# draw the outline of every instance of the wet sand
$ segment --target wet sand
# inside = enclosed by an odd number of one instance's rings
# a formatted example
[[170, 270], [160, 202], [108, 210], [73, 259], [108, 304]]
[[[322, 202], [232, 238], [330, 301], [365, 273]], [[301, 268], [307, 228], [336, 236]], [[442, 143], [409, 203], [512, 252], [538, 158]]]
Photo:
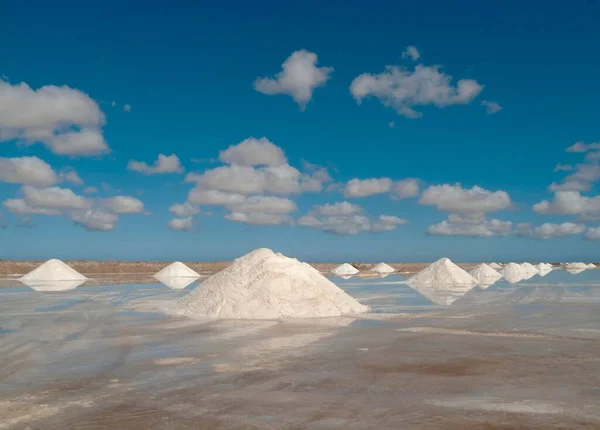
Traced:
[[566, 287], [559, 276], [554, 284], [495, 285], [485, 290], [474, 288], [449, 306], [436, 306], [406, 286], [365, 281], [345, 283], [343, 288], [379, 312], [386, 311], [385, 290], [396, 295], [394, 313], [305, 321], [200, 321], [171, 316], [161, 311], [184, 292], [151, 285], [124, 286], [92, 286], [54, 294], [7, 290], [0, 295], [0, 428], [31, 429], [140, 429], [600, 429], [600, 282], [588, 281]]

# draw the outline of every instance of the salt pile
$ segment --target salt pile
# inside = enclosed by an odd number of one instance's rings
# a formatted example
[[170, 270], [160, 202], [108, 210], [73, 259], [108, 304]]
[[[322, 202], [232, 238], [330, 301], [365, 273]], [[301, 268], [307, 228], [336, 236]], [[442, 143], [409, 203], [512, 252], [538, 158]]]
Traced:
[[484, 263], [482, 263], [474, 268], [469, 272], [471, 276], [477, 280], [481, 284], [486, 285], [490, 285], [494, 283], [500, 279], [503, 276], [495, 270], [490, 266]]
[[596, 265], [592, 263], [588, 263], [590, 264], [587, 264], [587, 268], [596, 268]]
[[488, 265], [488, 266], [493, 269], [496, 270], [500, 269], [503, 267], [500, 264], [493, 262]]
[[23, 282], [48, 281], [85, 281], [87, 278], [60, 260], [56, 259], [50, 259], [42, 264], [32, 271], [18, 279]]
[[542, 277], [546, 275], [552, 271], [553, 269], [552, 265], [545, 263], [541, 263], [535, 266], [539, 273]]
[[531, 264], [527, 262], [523, 263], [522, 262], [521, 266], [526, 274], [534, 274], [538, 273], [538, 269], [534, 266]]
[[367, 312], [369, 308], [359, 303], [322, 275], [310, 265], [263, 248], [251, 252], [237, 259], [227, 268], [207, 279], [200, 288], [194, 290], [179, 300], [178, 305], [182, 314], [193, 317], [240, 319], [277, 319], [330, 317]]
[[528, 275], [526, 274], [524, 269], [521, 265], [511, 262], [504, 266], [503, 274], [506, 280], [511, 283], [516, 283], [522, 280], [527, 278]]
[[477, 280], [464, 270], [455, 264], [448, 258], [443, 258], [438, 260], [412, 277], [408, 281], [409, 283], [424, 284], [476, 284]]
[[192, 277], [197, 278], [201, 276], [196, 272], [183, 263], [176, 261], [161, 270], [154, 275], [156, 277]]
[[587, 264], [586, 264], [582, 262], [571, 262], [573, 263], [569, 263], [564, 266], [565, 269], [586, 269], [588, 268]]
[[379, 273], [391, 273], [395, 272], [395, 269], [383, 262], [376, 265], [370, 269], [371, 271]]
[[353, 266], [347, 263], [345, 263], [341, 265], [332, 270], [332, 272], [336, 275], [353, 275], [358, 273], [359, 271]]

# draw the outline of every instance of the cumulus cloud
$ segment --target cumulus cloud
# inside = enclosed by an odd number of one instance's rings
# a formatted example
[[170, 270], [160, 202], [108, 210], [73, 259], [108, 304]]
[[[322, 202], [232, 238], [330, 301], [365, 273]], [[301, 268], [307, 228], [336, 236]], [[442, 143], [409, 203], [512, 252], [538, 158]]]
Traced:
[[60, 215], [61, 211], [56, 209], [52, 209], [40, 207], [36, 207], [32, 206], [24, 199], [8, 199], [3, 202], [3, 204], [7, 210], [13, 213], [21, 215]]
[[410, 58], [414, 61], [415, 61], [419, 60], [420, 56], [421, 56], [419, 51], [418, 50], [415, 46], [408, 46], [402, 54], [402, 57], [405, 58], [409, 57]]
[[148, 165], [147, 163], [134, 160], [130, 160], [127, 167], [129, 170], [148, 175], [152, 174], [175, 173], [180, 173], [184, 170], [176, 154], [172, 154], [168, 156], [163, 154], [159, 154], [157, 159], [152, 165]]
[[295, 203], [289, 199], [272, 196], [250, 196], [242, 202], [226, 206], [233, 212], [242, 213], [285, 214], [298, 210]]
[[395, 182], [392, 187], [391, 194], [392, 198], [397, 200], [407, 198], [413, 197], [417, 197], [419, 193], [420, 183], [418, 179], [410, 178]]
[[588, 191], [591, 189], [591, 185], [589, 182], [579, 181], [566, 181], [562, 183], [553, 183], [548, 187], [549, 191], [553, 192], [562, 191]]
[[410, 221], [400, 218], [396, 216], [380, 215], [375, 221], [371, 223], [371, 232], [382, 232], [391, 231], [395, 230], [397, 226], [406, 224]]
[[318, 214], [331, 216], [332, 215], [348, 215], [362, 212], [362, 208], [360, 206], [352, 204], [345, 201], [332, 204], [317, 205], [313, 208]]
[[501, 190], [497, 191], [489, 191], [477, 186], [470, 189], [464, 189], [460, 184], [450, 185], [448, 184], [429, 186], [422, 194], [419, 203], [423, 205], [435, 206], [438, 210], [460, 214], [471, 214], [476, 213], [483, 214], [509, 208], [511, 205], [511, 199], [507, 192]]
[[495, 219], [488, 220], [484, 218], [477, 218], [463, 217], [456, 215], [436, 224], [432, 225], [428, 227], [428, 234], [432, 235], [455, 236], [483, 237], [500, 236], [511, 234], [512, 229], [512, 222]]
[[600, 142], [591, 143], [587, 144], [582, 141], [578, 141], [571, 146], [569, 147], [565, 150], [566, 152], [579, 153], [583, 153], [587, 152], [591, 150], [600, 150]]
[[331, 67], [317, 67], [317, 54], [304, 50], [294, 51], [282, 64], [282, 71], [278, 73], [272, 78], [258, 78], [254, 83], [255, 90], [264, 94], [270, 95], [283, 94], [291, 96], [299, 106], [301, 110], [304, 110], [307, 104], [311, 101], [313, 92], [316, 88], [325, 85], [334, 69]]
[[115, 196], [102, 200], [101, 204], [106, 210], [116, 214], [128, 214], [139, 213], [143, 212], [144, 208], [144, 203], [138, 199], [128, 196]]
[[101, 129], [105, 122], [105, 118], [97, 103], [81, 91], [64, 86], [47, 85], [35, 90], [24, 83], [13, 85], [0, 79], [0, 142], [16, 139], [25, 144], [42, 143], [53, 152], [60, 155], [81, 156], [97, 155], [109, 152], [109, 148], [103, 137]]
[[58, 180], [58, 176], [49, 164], [42, 160], [36, 157], [28, 157], [6, 158], [0, 157], [0, 181], [10, 183], [28, 185], [40, 187], [47, 187], [55, 184]]
[[545, 223], [542, 225], [531, 230], [530, 235], [535, 238], [542, 239], [548, 239], [554, 237], [571, 235], [583, 233], [587, 228], [583, 225], [566, 222], [559, 224]]
[[170, 212], [174, 213], [177, 217], [181, 218], [185, 218], [190, 217], [199, 213], [200, 213], [200, 209], [196, 206], [188, 202], [181, 204], [176, 204], [172, 205], [169, 209]]
[[177, 231], [190, 231], [193, 227], [193, 221], [192, 217], [186, 217], [184, 218], [174, 218], [169, 221], [168, 220], [167, 226], [171, 229]]
[[24, 200], [32, 207], [48, 209], [67, 210], [89, 209], [92, 205], [92, 201], [76, 194], [70, 189], [58, 187], [42, 188], [37, 188], [29, 186], [23, 186], [22, 189], [24, 196]]
[[197, 187], [190, 190], [188, 197], [188, 201], [194, 204], [203, 205], [215, 205], [219, 206], [224, 205], [230, 205], [244, 202], [246, 197], [242, 194], [230, 193], [212, 189], [206, 189]]
[[559, 163], [555, 166], [554, 171], [554, 172], [565, 171], [571, 171], [573, 170], [573, 166], [570, 164], [565, 164]]
[[600, 240], [600, 227], [596, 227], [594, 228], [589, 228], [584, 235], [585, 239], [590, 240]]
[[78, 185], [83, 185], [84, 183], [75, 170], [68, 170], [60, 173], [60, 178], [65, 181], [70, 182], [73, 184]]
[[575, 191], [557, 191], [554, 195], [553, 201], [544, 200], [533, 205], [533, 211], [537, 213], [544, 214], [571, 215], [578, 215], [589, 216], [600, 215], [600, 196], [591, 197], [581, 196], [579, 192]]
[[304, 227], [318, 229], [338, 235], [355, 235], [364, 232], [386, 232], [395, 230], [398, 226], [409, 222], [406, 220], [395, 216], [381, 215], [372, 220], [362, 213], [362, 209], [358, 206], [352, 205], [346, 202], [330, 205], [316, 205], [310, 213], [297, 219], [297, 224]]
[[226, 219], [231, 221], [238, 222], [255, 225], [277, 225], [292, 221], [288, 218], [290, 217], [284, 214], [272, 213], [256, 213], [252, 212], [248, 213], [242, 212], [232, 212], [225, 215]]
[[219, 159], [223, 162], [229, 164], [236, 164], [242, 166], [257, 166], [261, 165], [272, 166], [279, 166], [287, 164], [287, 160], [283, 150], [264, 137], [259, 139], [250, 137], [235, 145], [231, 146], [225, 150], [220, 152]]
[[497, 102], [484, 100], [481, 102], [481, 106], [485, 107], [486, 111], [488, 115], [494, 114], [504, 109]]
[[462, 79], [456, 82], [456, 86], [452, 86], [452, 77], [440, 71], [440, 66], [430, 66], [418, 65], [412, 70], [397, 66], [387, 66], [384, 72], [377, 74], [364, 73], [353, 80], [350, 87], [351, 94], [360, 105], [365, 98], [372, 97], [378, 98], [383, 105], [393, 107], [399, 114], [409, 118], [417, 118], [423, 115], [416, 111], [412, 107], [431, 105], [438, 107], [443, 107], [454, 105], [468, 104], [482, 91], [483, 86], [473, 79]]
[[98, 192], [98, 190], [97, 188], [92, 186], [89, 186], [83, 189], [83, 191], [84, 193], [89, 194], [93, 194]]
[[95, 208], [82, 211], [73, 211], [69, 214], [69, 218], [75, 223], [83, 227], [89, 231], [100, 231], [102, 232], [114, 230], [115, 227], [118, 220], [118, 215], [99, 208]]
[[349, 181], [346, 185], [344, 191], [344, 196], [348, 198], [360, 198], [388, 192], [391, 187], [393, 181], [389, 178], [372, 178], [363, 180], [355, 178]]

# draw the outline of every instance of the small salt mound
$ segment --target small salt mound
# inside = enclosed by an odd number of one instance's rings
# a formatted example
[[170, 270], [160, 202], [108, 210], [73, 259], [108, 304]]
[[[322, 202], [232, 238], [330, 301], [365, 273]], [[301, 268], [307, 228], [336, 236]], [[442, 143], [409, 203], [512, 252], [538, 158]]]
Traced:
[[587, 264], [586, 264], [582, 262], [571, 262], [573, 263], [569, 263], [564, 266], [565, 269], [586, 269], [588, 268]]
[[341, 265], [332, 270], [332, 274], [333, 273], [337, 275], [353, 275], [359, 273], [359, 271], [353, 266], [347, 263], [345, 263]]
[[500, 264], [493, 262], [488, 265], [488, 266], [493, 269], [496, 270], [500, 269], [503, 267]]
[[587, 268], [596, 268], [596, 265], [592, 263], [588, 263], [590, 264], [587, 264]]
[[196, 272], [183, 263], [176, 261], [161, 270], [154, 275], [156, 277], [193, 277], [198, 278], [200, 275]]
[[511, 262], [504, 266], [503, 275], [506, 280], [511, 283], [516, 283], [526, 278], [528, 275], [526, 274], [522, 265]]
[[371, 271], [381, 273], [391, 273], [395, 272], [395, 269], [383, 262], [376, 265], [370, 269]]
[[237, 259], [227, 268], [207, 279], [202, 285], [179, 300], [178, 305], [182, 314], [192, 317], [200, 317], [238, 319], [274, 319], [330, 317], [367, 312], [369, 308], [361, 304], [348, 295], [311, 266], [267, 249], [258, 249]]
[[408, 283], [429, 284], [476, 284], [477, 280], [464, 270], [455, 264], [448, 258], [443, 258], [438, 260], [412, 277], [408, 279]]
[[502, 277], [502, 275], [486, 264], [482, 263], [474, 268], [469, 272], [472, 277], [476, 279], [479, 283], [485, 285], [489, 285], [494, 283]]
[[85, 281], [87, 278], [60, 260], [56, 259], [52, 259], [45, 262], [32, 271], [20, 278], [19, 280], [25, 283], [24, 281]]
[[538, 273], [538, 269], [534, 266], [531, 264], [527, 262], [523, 263], [522, 262], [521, 266], [526, 274], [534, 274]]

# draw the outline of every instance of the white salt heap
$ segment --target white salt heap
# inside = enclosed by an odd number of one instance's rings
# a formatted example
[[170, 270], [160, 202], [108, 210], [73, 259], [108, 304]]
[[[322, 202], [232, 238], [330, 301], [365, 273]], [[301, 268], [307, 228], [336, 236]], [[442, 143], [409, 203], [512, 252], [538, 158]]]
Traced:
[[564, 266], [565, 269], [587, 269], [588, 267], [586, 263], [580, 262], [571, 262], [573, 263], [569, 263]]
[[476, 284], [477, 280], [464, 270], [452, 262], [447, 258], [443, 258], [438, 260], [412, 277], [408, 281], [409, 283], [424, 284], [433, 284], [437, 283], [442, 284]]
[[588, 265], [587, 263], [587, 268], [596, 268], [596, 265], [592, 264], [594, 263], [589, 263]]
[[337, 275], [353, 275], [359, 273], [359, 271], [353, 266], [347, 263], [345, 263], [341, 265], [332, 270], [332, 274], [333, 273]]
[[381, 273], [391, 273], [395, 272], [395, 269], [383, 262], [376, 265], [370, 269], [371, 271]]
[[310, 265], [263, 248], [251, 252], [237, 259], [227, 268], [207, 279], [201, 286], [180, 299], [178, 305], [182, 314], [193, 317], [200, 317], [238, 319], [277, 319], [330, 317], [367, 312], [369, 308], [359, 303], [322, 275]]
[[32, 271], [18, 279], [24, 283], [38, 281], [85, 281], [87, 278], [60, 260], [56, 259], [52, 259], [45, 262]]
[[489, 285], [493, 284], [503, 276], [495, 270], [490, 266], [484, 263], [482, 263], [474, 268], [469, 272], [471, 276], [477, 280], [480, 284]]
[[503, 273], [504, 278], [511, 283], [516, 283], [522, 280], [528, 279], [536, 274], [538, 270], [534, 271], [530, 271], [532, 270], [526, 266], [524, 268], [522, 264], [513, 263], [511, 262], [504, 266]]
[[551, 272], [553, 269], [552, 265], [550, 264], [545, 263], [541, 263], [535, 266], [535, 267], [538, 271], [541, 277], [542, 276], [543, 277], [544, 276]]
[[523, 263], [522, 262], [521, 266], [523, 270], [526, 274], [534, 274], [538, 273], [538, 269], [534, 266], [531, 264], [527, 262]]
[[500, 264], [493, 262], [488, 265], [488, 266], [493, 269], [496, 270], [500, 269], [503, 267]]
[[161, 270], [154, 275], [156, 277], [192, 277], [197, 278], [201, 276], [196, 272], [183, 263], [176, 261]]

